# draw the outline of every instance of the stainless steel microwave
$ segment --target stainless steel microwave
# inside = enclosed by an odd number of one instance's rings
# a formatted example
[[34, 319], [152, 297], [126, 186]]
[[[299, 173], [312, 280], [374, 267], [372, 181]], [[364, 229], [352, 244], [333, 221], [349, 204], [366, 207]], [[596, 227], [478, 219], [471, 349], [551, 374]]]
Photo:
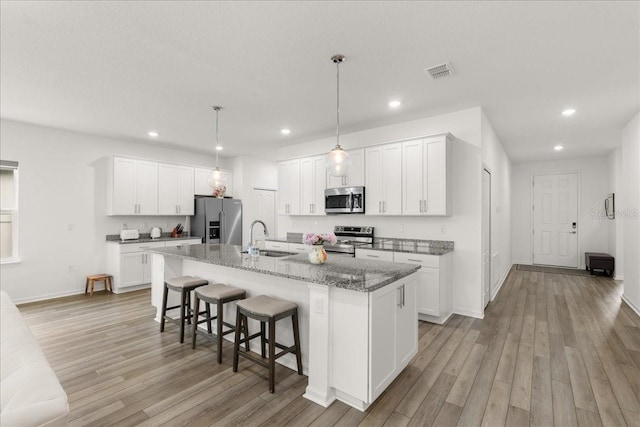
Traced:
[[329, 214], [360, 213], [365, 213], [365, 188], [361, 186], [356, 187], [352, 187], [330, 188], [325, 190], [325, 213]]

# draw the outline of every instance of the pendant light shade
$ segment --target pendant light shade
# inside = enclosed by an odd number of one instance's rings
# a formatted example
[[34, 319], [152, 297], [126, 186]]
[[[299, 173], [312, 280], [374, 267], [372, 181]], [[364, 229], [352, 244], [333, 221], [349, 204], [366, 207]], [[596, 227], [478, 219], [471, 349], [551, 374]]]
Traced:
[[216, 111], [216, 143], [215, 147], [216, 155], [216, 165], [214, 170], [208, 179], [208, 185], [215, 189], [219, 189], [224, 186], [222, 179], [223, 178], [222, 173], [219, 168], [219, 152], [222, 148], [219, 142], [219, 129], [218, 120], [219, 112], [224, 107], [216, 106], [211, 107]]
[[336, 64], [337, 76], [337, 94], [336, 125], [336, 146], [327, 154], [327, 169], [332, 176], [337, 177], [347, 176], [350, 165], [350, 159], [348, 154], [340, 145], [340, 89], [339, 82], [340, 84], [339, 66], [345, 59], [344, 55], [337, 54], [331, 57], [331, 60]]

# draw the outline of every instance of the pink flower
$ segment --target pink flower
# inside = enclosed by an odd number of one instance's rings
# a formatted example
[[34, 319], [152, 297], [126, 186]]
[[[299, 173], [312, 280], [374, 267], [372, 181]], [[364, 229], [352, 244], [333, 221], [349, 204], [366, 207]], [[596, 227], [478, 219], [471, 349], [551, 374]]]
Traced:
[[335, 244], [337, 241], [335, 234], [331, 233], [320, 234], [312, 233], [307, 233], [302, 241], [306, 244], [312, 245], [316, 245], [323, 244], [323, 242], [327, 242], [330, 244]]

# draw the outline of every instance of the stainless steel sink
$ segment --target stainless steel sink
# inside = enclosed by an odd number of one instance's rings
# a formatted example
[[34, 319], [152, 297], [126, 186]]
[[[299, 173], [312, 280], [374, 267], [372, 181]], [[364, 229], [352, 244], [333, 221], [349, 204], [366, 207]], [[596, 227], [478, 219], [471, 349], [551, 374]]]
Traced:
[[[274, 250], [267, 250], [261, 249], [260, 252], [260, 256], [271, 257], [284, 257], [294, 255], [298, 254], [297, 253], [293, 252], [280, 251]], [[249, 252], [246, 250], [241, 253], [247, 254]]]

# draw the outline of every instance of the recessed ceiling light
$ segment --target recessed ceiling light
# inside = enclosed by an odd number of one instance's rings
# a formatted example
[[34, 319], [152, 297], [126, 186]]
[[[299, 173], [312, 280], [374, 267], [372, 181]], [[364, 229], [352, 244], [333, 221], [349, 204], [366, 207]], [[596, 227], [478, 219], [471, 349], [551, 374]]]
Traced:
[[397, 100], [393, 100], [388, 103], [389, 107], [394, 108], [398, 108], [401, 104], [401, 102]]
[[217, 146], [215, 147], [217, 151], [219, 151], [223, 150], [223, 146], [219, 145], [215, 145]]
[[149, 136], [154, 138], [159, 136], [158, 132], [154, 131], [149, 131], [148, 133], [148, 137]]
[[287, 135], [291, 133], [291, 130], [286, 128], [282, 129], [281, 128], [281, 133], [285, 135]]
[[555, 147], [554, 145], [554, 150], [559, 151], [563, 150], [564, 148], [564, 146], [562, 145], [556, 145]]
[[575, 109], [571, 108], [570, 108], [562, 111], [562, 115], [567, 116], [572, 116], [576, 111]]

